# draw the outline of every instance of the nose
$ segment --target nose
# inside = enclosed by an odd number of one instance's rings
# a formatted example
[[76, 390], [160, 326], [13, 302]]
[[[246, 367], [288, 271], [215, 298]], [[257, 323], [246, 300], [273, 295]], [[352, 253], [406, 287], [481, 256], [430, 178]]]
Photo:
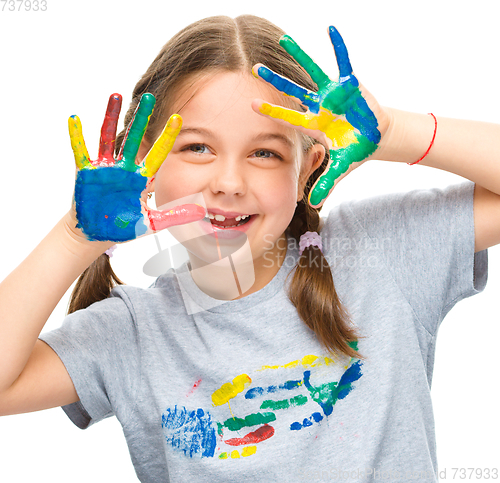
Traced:
[[227, 158], [223, 159], [219, 158], [213, 166], [213, 171], [211, 177], [210, 188], [214, 194], [224, 194], [228, 196], [244, 195], [246, 192], [246, 184], [243, 164], [241, 160], [234, 158]]

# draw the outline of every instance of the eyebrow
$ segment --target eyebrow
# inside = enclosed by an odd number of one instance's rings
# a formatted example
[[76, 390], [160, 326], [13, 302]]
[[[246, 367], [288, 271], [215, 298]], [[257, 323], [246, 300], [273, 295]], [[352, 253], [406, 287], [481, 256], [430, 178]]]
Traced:
[[[253, 141], [262, 142], [276, 140], [282, 143], [288, 147], [293, 148], [294, 144], [291, 139], [287, 136], [282, 134], [276, 133], [262, 133], [253, 138]], [[198, 134], [213, 138], [214, 134], [209, 130], [201, 128], [195, 128], [183, 127], [177, 137], [184, 135], [191, 134]]]

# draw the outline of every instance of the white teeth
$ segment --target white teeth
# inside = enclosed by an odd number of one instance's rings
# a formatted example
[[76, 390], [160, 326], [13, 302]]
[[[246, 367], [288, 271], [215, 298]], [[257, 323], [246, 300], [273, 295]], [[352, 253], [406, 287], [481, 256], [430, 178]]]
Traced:
[[[226, 220], [226, 218], [224, 215], [216, 214], [209, 213], [208, 215], [211, 220], [216, 219], [214, 220], [222, 222]], [[251, 215], [239, 215], [235, 217], [235, 220], [238, 222], [242, 220], [244, 220], [250, 216]]]

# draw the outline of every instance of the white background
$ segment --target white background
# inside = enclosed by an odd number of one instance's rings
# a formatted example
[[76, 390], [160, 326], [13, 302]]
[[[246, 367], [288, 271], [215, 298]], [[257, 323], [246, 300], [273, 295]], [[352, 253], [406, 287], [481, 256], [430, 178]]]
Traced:
[[[430, 0], [407, 2], [397, 0], [361, 1], [276, 2], [256, 0], [248, 3], [219, 1], [74, 1], [48, 0], [46, 12], [0, 11], [0, 158], [1, 280], [14, 269], [70, 207], [75, 167], [66, 128], [68, 115], [79, 114], [90, 154], [94, 158], [107, 99], [112, 92], [122, 93], [127, 106], [134, 85], [163, 45], [176, 32], [196, 19], [218, 14], [233, 16], [248, 13], [266, 17], [283, 28], [332, 76], [336, 75], [334, 55], [326, 31], [328, 24], [335, 24], [344, 37], [356, 75], [385, 106], [443, 116], [500, 122], [500, 110], [498, 49], [500, 41], [496, 0], [476, 0], [472, 2]], [[440, 469], [447, 469], [447, 480], [453, 479], [452, 467], [500, 467], [499, 371], [497, 344], [500, 338], [498, 306], [500, 283], [500, 248], [490, 249], [490, 274], [485, 292], [459, 304], [448, 316], [440, 329], [432, 391], [434, 403]], [[118, 422], [111, 418], [83, 432], [72, 425], [59, 408], [43, 412], [0, 418], [0, 483], [38, 481], [64, 482], [137, 481]], [[341, 182], [323, 211], [344, 200], [393, 191], [440, 186], [460, 181], [457, 176], [421, 166], [371, 161]], [[119, 247], [112, 261], [117, 273], [126, 283], [147, 286], [153, 281], [141, 273], [143, 263], [157, 251], [151, 237]], [[57, 328], [63, 319], [68, 300], [67, 293], [50, 318], [45, 329]]]

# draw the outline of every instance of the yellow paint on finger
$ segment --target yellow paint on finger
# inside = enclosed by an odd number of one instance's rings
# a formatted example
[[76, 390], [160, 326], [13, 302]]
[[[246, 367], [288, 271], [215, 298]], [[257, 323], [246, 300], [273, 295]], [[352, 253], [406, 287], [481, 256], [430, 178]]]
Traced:
[[95, 167], [90, 163], [90, 159], [88, 153], [83, 136], [81, 122], [77, 115], [73, 116], [70, 116], [68, 120], [68, 127], [71, 145], [74, 155], [76, 165], [78, 169], [94, 169]]
[[246, 373], [238, 376], [233, 379], [232, 383], [230, 382], [224, 384], [212, 394], [212, 401], [214, 406], [219, 406], [229, 402], [229, 400], [235, 397], [245, 389], [252, 381], [250, 377]]
[[160, 137], [156, 141], [147, 156], [145, 161], [145, 165], [140, 169], [141, 176], [150, 177], [154, 176], [171, 150], [180, 131], [182, 126], [182, 120], [181, 116], [177, 114], [173, 114], [169, 119]]
[[343, 118], [335, 115], [327, 109], [321, 108], [319, 114], [315, 114], [310, 112], [304, 113], [274, 105], [263, 103], [260, 108], [260, 112], [269, 116], [275, 119], [281, 119], [295, 126], [323, 132], [331, 140], [333, 148], [344, 148], [352, 144], [358, 142], [355, 135], [355, 131], [352, 125]]

